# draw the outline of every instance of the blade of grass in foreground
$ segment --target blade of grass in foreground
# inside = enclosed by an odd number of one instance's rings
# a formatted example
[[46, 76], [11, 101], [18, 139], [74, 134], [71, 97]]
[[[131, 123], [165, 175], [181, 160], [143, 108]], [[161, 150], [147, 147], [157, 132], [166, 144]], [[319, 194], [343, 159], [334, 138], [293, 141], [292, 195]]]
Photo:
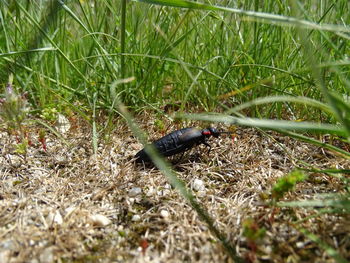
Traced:
[[349, 213], [350, 211], [350, 201], [349, 196], [339, 195], [334, 195], [332, 199], [318, 200], [309, 200], [297, 201], [281, 202], [277, 203], [278, 206], [283, 207], [312, 207], [331, 207], [337, 209], [343, 209], [345, 213], [346, 212]]
[[51, 47], [46, 47], [42, 48], [38, 48], [30, 50], [20, 51], [13, 51], [6, 53], [0, 53], [0, 58], [3, 57], [8, 57], [17, 55], [21, 55], [30, 53], [39, 52], [51, 51], [55, 51], [58, 49]]
[[308, 122], [298, 122], [282, 120], [259, 119], [255, 118], [243, 118], [230, 116], [226, 115], [216, 114], [179, 114], [175, 117], [180, 118], [185, 118], [194, 120], [198, 120], [214, 122], [219, 122], [228, 123], [234, 125], [242, 126], [255, 127], [266, 129], [275, 130], [284, 130], [304, 132], [318, 133], [325, 134], [330, 134], [347, 137], [347, 133], [342, 128], [335, 125], [328, 124], [324, 124]]
[[214, 5], [210, 5], [202, 3], [190, 1], [182, 0], [133, 0], [136, 1], [165, 6], [169, 6], [183, 8], [195, 9], [211, 11], [222, 11], [234, 13], [262, 20], [262, 21], [271, 23], [272, 22], [278, 22], [279, 24], [290, 25], [299, 25], [305, 28], [330, 31], [337, 32], [350, 32], [350, 28], [341, 25], [323, 24], [322, 25], [309, 21], [286, 16], [268, 13], [252, 11], [247, 11], [242, 9], [232, 8]]
[[255, 99], [245, 103], [239, 105], [234, 107], [231, 109], [225, 112], [225, 114], [230, 114], [237, 111], [240, 111], [247, 108], [268, 103], [283, 102], [292, 102], [311, 106], [316, 107], [324, 111], [329, 113], [333, 113], [332, 109], [328, 106], [328, 105], [316, 100], [307, 97], [295, 96], [297, 97], [289, 96], [270, 96], [268, 97], [264, 97]]
[[[157, 153], [155, 148], [151, 145], [147, 145], [145, 149], [150, 156], [153, 162], [158, 168], [167, 178], [172, 185], [179, 191], [184, 198], [188, 201], [198, 214], [201, 219], [207, 224], [209, 229], [217, 239], [221, 242], [229, 256], [236, 262], [244, 262], [241, 258], [237, 256], [235, 250], [227, 240], [225, 236], [219, 229], [214, 226], [215, 222], [210, 216], [207, 210], [203, 207], [199, 203], [189, 189], [187, 189], [184, 182], [178, 178], [171, 168], [169, 164]], [[146, 146], [146, 138], [144, 134], [138, 127], [133, 120], [131, 116], [126, 109], [121, 103], [117, 102], [118, 109], [121, 114], [126, 120], [130, 128], [135, 136]]]

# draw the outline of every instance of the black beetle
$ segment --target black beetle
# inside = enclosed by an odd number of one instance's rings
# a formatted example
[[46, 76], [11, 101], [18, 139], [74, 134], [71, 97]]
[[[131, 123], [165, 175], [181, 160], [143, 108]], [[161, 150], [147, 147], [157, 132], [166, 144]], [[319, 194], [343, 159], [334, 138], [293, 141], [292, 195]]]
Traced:
[[[196, 128], [190, 127], [192, 128], [185, 128], [174, 131], [157, 140], [152, 143], [156, 149], [161, 155], [166, 157], [185, 152], [191, 148], [196, 145], [203, 144], [211, 148], [209, 144], [205, 141], [208, 137], [213, 136], [217, 138], [221, 133], [229, 133], [227, 132], [221, 132], [214, 128], [208, 128], [200, 130]], [[147, 154], [144, 149], [135, 154], [136, 162], [151, 162], [150, 158]]]

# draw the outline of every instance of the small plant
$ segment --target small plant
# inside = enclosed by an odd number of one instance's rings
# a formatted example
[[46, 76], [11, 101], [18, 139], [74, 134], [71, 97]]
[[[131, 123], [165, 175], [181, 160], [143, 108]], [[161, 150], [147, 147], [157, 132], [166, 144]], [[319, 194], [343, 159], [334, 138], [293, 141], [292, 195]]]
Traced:
[[163, 132], [165, 131], [165, 126], [164, 122], [160, 119], [156, 119], [154, 122], [154, 124], [158, 130], [159, 130]]
[[16, 93], [14, 89], [12, 84], [13, 80], [13, 76], [12, 73], [9, 77], [9, 81], [5, 89], [5, 98], [0, 100], [0, 114], [9, 131], [13, 131], [18, 132], [22, 137], [24, 134], [23, 127], [23, 123], [25, 120], [28, 112], [26, 94], [21, 95], [21, 96]]
[[46, 107], [48, 108], [44, 108], [41, 113], [40, 116], [42, 119], [52, 122], [56, 121], [58, 118], [58, 112], [56, 108], [52, 107]]
[[20, 154], [24, 154], [27, 152], [27, 148], [30, 143], [26, 129], [24, 123], [27, 117], [28, 111], [27, 103], [26, 94], [18, 95], [15, 90], [13, 86], [13, 77], [12, 73], [9, 77], [8, 85], [6, 85], [4, 98], [0, 99], [0, 115], [6, 127], [9, 134], [15, 134], [18, 143], [16, 146], [15, 152]]
[[259, 227], [258, 223], [253, 219], [249, 218], [243, 221], [243, 236], [246, 237], [248, 246], [250, 250], [247, 254], [245, 259], [249, 262], [254, 262], [256, 258], [256, 254], [258, 249], [257, 244], [264, 238], [266, 231], [266, 229], [262, 227]]
[[42, 147], [45, 152], [47, 151], [46, 139], [45, 138], [46, 133], [45, 130], [41, 129], [39, 131], [39, 142], [41, 143]]
[[287, 175], [279, 179], [273, 187], [272, 192], [272, 196], [274, 200], [278, 200], [282, 198], [285, 194], [286, 193], [294, 188], [297, 183], [300, 182], [304, 181], [306, 179], [306, 175], [300, 171], [298, 170], [294, 170], [296, 171], [293, 171]]
[[[26, 94], [19, 95], [15, 90], [13, 84], [13, 77], [12, 73], [9, 77], [8, 85], [7, 83], [4, 94], [4, 98], [0, 98], [0, 116], [6, 128], [9, 135], [15, 135], [17, 144], [16, 143], [14, 151], [18, 154], [26, 154], [29, 145], [30, 147], [32, 144], [28, 130], [28, 113], [29, 109]], [[42, 112], [41, 117], [46, 120], [51, 121], [56, 121], [58, 117], [58, 111], [54, 108], [45, 108]], [[45, 137], [46, 133], [44, 129], [40, 129], [38, 133], [40, 143], [45, 151], [47, 150]]]
[[27, 149], [29, 144], [29, 140], [26, 138], [24, 138], [21, 142], [16, 145], [16, 147], [15, 152], [19, 154], [23, 154], [23, 155], [27, 153]]

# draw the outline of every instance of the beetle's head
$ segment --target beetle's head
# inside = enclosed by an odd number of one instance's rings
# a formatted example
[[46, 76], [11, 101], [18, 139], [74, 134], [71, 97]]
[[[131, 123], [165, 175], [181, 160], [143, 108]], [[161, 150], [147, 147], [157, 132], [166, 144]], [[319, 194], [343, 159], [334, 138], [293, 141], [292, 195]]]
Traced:
[[204, 129], [202, 130], [202, 134], [208, 137], [210, 136], [219, 137], [220, 133], [217, 129], [210, 127], [206, 129]]

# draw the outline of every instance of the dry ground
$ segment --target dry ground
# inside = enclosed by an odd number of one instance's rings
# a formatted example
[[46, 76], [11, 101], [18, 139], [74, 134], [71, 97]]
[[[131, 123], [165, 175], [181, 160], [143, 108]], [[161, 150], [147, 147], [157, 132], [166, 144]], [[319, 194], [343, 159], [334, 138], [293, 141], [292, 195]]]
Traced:
[[[34, 128], [32, 132], [33, 140], [26, 157], [14, 153], [15, 136], [10, 136], [3, 130], [0, 135], [0, 262], [190, 262], [231, 262], [221, 245], [212, 235], [196, 213], [170, 185], [159, 170], [135, 165], [131, 159], [142, 147], [123, 124], [118, 123], [118, 129], [99, 144], [97, 155], [92, 154], [90, 130], [82, 127], [72, 129], [65, 135], [69, 147], [53, 135], [47, 135], [47, 153], [37, 141]], [[292, 223], [301, 220], [297, 225], [305, 228], [321, 237], [323, 241], [335, 248], [350, 261], [349, 215], [323, 215], [312, 217], [316, 210], [282, 208], [274, 209], [263, 205], [261, 196], [266, 196], [276, 180], [294, 169], [296, 160], [302, 160], [320, 168], [336, 167], [349, 169], [349, 162], [326, 151], [276, 134], [264, 135], [252, 129], [238, 128], [234, 140], [224, 136], [218, 139], [211, 139], [212, 150], [208, 156], [206, 148], [201, 146], [189, 152], [175, 168], [178, 175], [194, 192], [201, 204], [206, 207], [220, 229], [224, 232], [241, 257], [253, 262], [334, 262], [322, 249], [294, 228]], [[319, 194], [344, 191], [342, 182], [337, 178], [315, 173], [306, 181], [297, 185], [295, 192], [286, 194], [285, 200], [311, 199]], [[253, 219], [253, 228], [266, 229], [265, 236], [253, 244], [244, 237], [242, 223], [249, 218]], [[162, 136], [151, 124], [143, 123], [152, 139]], [[168, 132], [177, 128], [169, 127]]]

